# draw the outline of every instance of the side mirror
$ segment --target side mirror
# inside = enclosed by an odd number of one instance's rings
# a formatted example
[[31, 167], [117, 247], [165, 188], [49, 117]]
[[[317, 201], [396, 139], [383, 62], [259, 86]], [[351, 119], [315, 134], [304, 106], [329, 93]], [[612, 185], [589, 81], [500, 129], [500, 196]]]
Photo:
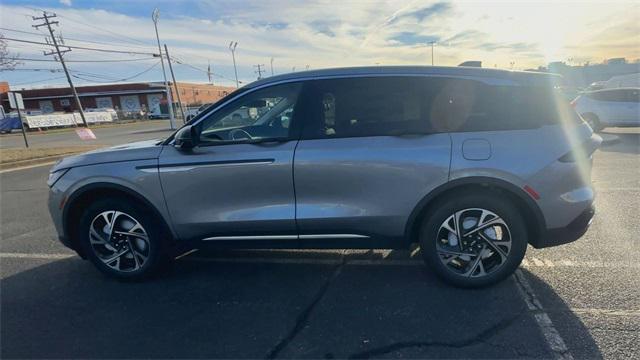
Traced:
[[196, 128], [191, 125], [188, 125], [181, 128], [176, 134], [174, 138], [174, 146], [181, 150], [188, 150], [192, 149], [198, 145], [199, 137], [197, 133]]

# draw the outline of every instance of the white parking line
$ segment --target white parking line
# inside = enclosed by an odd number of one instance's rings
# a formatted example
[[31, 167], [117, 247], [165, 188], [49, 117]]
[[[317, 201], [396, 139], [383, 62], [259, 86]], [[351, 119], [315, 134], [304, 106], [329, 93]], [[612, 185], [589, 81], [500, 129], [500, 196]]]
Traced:
[[46, 254], [42, 253], [38, 254], [30, 253], [0, 253], [0, 258], [9, 258], [32, 259], [54, 259], [52, 260], [64, 259], [76, 256], [75, 254]]
[[556, 359], [572, 360], [573, 358], [560, 334], [554, 326], [551, 320], [538, 299], [528, 281], [519, 268], [514, 275], [516, 285], [520, 293], [528, 308], [533, 314], [537, 324], [546, 340], [548, 345], [553, 352]]

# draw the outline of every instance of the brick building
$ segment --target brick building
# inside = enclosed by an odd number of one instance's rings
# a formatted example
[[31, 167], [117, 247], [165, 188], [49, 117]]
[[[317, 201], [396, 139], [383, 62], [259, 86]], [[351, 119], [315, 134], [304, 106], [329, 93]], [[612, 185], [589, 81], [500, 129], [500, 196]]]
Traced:
[[[166, 113], [166, 106], [160, 106], [167, 103], [166, 91], [163, 82], [140, 82], [119, 84], [82, 86], [76, 87], [82, 105], [84, 109], [99, 108], [112, 108], [124, 111], [136, 112], [143, 108], [154, 114]], [[57, 111], [73, 111], [77, 109], [70, 87], [60, 87], [61, 88], [19, 89], [10, 89], [21, 93], [25, 104], [25, 108], [33, 110], [40, 110], [46, 113]], [[215, 102], [234, 90], [234, 87], [214, 86], [216, 85], [177, 82], [182, 103], [186, 106], [193, 106]], [[6, 111], [10, 110], [7, 93], [8, 87], [0, 84], [0, 100]], [[177, 103], [177, 97], [173, 94], [174, 90], [171, 86], [173, 100]]]

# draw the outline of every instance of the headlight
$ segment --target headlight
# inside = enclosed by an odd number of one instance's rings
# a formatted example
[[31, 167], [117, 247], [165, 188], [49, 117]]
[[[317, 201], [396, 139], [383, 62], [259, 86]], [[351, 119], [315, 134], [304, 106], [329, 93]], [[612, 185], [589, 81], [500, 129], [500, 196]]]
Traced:
[[68, 169], [64, 169], [53, 172], [50, 172], [48, 177], [47, 184], [50, 188], [51, 187], [70, 169], [66, 168]]

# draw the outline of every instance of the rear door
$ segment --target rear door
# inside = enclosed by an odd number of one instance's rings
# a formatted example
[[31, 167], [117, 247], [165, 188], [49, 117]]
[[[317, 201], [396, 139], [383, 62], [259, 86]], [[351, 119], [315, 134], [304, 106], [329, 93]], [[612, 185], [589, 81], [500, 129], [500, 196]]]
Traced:
[[294, 176], [296, 195], [296, 218], [302, 246], [331, 246], [334, 241], [348, 240], [362, 245], [391, 241], [403, 236], [409, 215], [420, 200], [435, 187], [447, 181], [451, 147], [450, 136], [445, 133], [434, 133], [429, 123], [430, 97], [434, 96], [427, 80], [421, 77], [363, 77], [346, 79], [316, 80], [308, 83], [307, 102], [304, 131], [295, 153]]

